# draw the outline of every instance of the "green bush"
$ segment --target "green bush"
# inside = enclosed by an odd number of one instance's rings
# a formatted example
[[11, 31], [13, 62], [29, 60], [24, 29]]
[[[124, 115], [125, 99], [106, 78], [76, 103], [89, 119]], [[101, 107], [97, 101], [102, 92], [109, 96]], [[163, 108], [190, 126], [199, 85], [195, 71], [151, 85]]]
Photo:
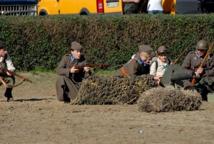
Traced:
[[67, 16], [28, 17], [0, 17], [0, 39], [5, 40], [9, 52], [18, 70], [31, 70], [37, 67], [48, 69], [54, 69], [61, 58], [68, 50], [71, 41], [74, 40], [79, 41], [84, 47], [84, 52], [87, 58], [90, 63], [106, 63], [111, 64], [113, 68], [126, 62], [137, 49], [137, 45], [144, 43], [151, 44], [154, 49], [161, 45], [165, 45], [170, 48], [170, 55], [173, 60], [177, 55], [186, 49], [190, 50], [194, 49], [195, 45], [198, 40], [203, 38], [210, 41], [214, 39], [214, 15], [187, 15], [183, 16], [179, 15], [175, 16], [164, 15], [162, 16], [136, 15], [114, 16]]

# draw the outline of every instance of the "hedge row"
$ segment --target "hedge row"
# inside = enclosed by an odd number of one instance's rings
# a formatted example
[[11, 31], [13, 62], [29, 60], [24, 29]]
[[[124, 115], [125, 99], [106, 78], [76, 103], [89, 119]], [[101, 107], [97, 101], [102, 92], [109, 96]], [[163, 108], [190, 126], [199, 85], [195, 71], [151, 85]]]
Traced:
[[203, 38], [210, 41], [214, 39], [214, 15], [196, 15], [174, 16], [165, 15], [161, 16], [137, 15], [115, 16], [66, 16], [29, 17], [0, 17], [0, 38], [6, 41], [7, 48], [18, 70], [31, 70], [37, 67], [43, 67], [49, 69], [54, 69], [61, 58], [68, 50], [71, 40], [78, 40], [84, 47], [84, 52], [89, 62], [94, 63], [107, 63], [112, 65], [112, 68], [118, 65], [125, 63], [136, 50], [138, 45], [144, 43], [151, 44], [154, 49], [161, 45], [165, 45], [170, 48], [170, 55], [172, 59], [179, 55], [184, 49], [188, 49], [187, 51], [194, 49], [195, 45], [198, 40]]

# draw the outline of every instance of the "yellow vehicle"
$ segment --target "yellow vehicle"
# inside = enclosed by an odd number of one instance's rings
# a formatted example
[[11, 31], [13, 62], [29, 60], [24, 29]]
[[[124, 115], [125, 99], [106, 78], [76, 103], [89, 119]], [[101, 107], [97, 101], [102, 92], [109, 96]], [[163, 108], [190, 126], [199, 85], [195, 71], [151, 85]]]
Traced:
[[162, 0], [163, 10], [164, 8], [164, 13], [169, 13], [170, 14], [175, 15], [176, 9], [176, 0]]
[[38, 6], [38, 15], [47, 15], [66, 14], [77, 14], [81, 15], [96, 14], [101, 14], [118, 13], [122, 14], [123, 10], [122, 4], [122, 0], [37, 0], [39, 1]]

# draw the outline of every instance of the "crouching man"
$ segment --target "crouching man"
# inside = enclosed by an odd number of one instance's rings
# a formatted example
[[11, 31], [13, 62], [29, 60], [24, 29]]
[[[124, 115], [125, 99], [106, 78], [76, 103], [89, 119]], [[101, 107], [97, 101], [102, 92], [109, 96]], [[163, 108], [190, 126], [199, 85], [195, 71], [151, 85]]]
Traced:
[[59, 77], [56, 83], [56, 87], [57, 97], [59, 101], [69, 102], [76, 97], [77, 94], [80, 87], [81, 82], [88, 74], [89, 76], [90, 68], [88, 67], [86, 67], [86, 61], [84, 57], [84, 55], [82, 55], [82, 47], [79, 43], [74, 41], [74, 42], [71, 43], [70, 52], [70, 53], [63, 56], [57, 68], [57, 73], [59, 76]]
[[149, 74], [150, 68], [150, 63], [153, 51], [150, 45], [140, 45], [137, 53], [133, 55], [131, 59], [119, 69], [119, 73], [118, 71], [120, 77], [128, 77], [132, 79], [135, 79], [136, 76], [144, 75], [145, 74]]
[[3, 41], [0, 41], [0, 85], [4, 85], [5, 89], [6, 89], [4, 93], [4, 95], [7, 99], [8, 102], [9, 100], [13, 98], [12, 94], [12, 90], [15, 83], [15, 77], [9, 72], [14, 72], [15, 70], [15, 68], [5, 48], [5, 45]]

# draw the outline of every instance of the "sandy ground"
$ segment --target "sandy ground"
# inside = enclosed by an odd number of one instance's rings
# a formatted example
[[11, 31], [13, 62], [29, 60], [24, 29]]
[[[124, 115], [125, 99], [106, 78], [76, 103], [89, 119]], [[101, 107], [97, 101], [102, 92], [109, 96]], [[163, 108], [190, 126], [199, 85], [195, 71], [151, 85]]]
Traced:
[[26, 73], [25, 76], [29, 77], [33, 80], [32, 84], [25, 83], [22, 85], [14, 89], [14, 101], [10, 102], [6, 102], [3, 96], [3, 89], [1, 85], [0, 90], [0, 144], [120, 144], [118, 143], [125, 144], [214, 144], [214, 101], [204, 103], [199, 111], [185, 112], [155, 113], [142, 113], [137, 110], [137, 105], [105, 105], [87, 106], [89, 105], [78, 106], [57, 102], [55, 94], [55, 83], [56, 75], [50, 73], [36, 74]]

